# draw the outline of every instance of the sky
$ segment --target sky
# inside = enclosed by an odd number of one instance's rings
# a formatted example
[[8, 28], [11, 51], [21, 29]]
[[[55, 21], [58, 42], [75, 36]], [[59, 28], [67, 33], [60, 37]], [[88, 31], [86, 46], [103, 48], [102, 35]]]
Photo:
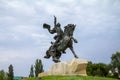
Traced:
[[[51, 58], [49, 59], [45, 59], [43, 58], [47, 49], [51, 46], [50, 42], [55, 40], [53, 38], [55, 34], [50, 34], [47, 30], [43, 29], [43, 23], [47, 23], [53, 27], [54, 23], [54, 14], [57, 18], [57, 22], [61, 23], [61, 28], [64, 29], [64, 25], [65, 26], [70, 23], [75, 24], [76, 24], [76, 28], [74, 32], [74, 36], [78, 41], [78, 43], [74, 43], [74, 49], [79, 58], [84, 59], [88, 61], [92, 61], [94, 63], [100, 63], [100, 62], [108, 64], [110, 63], [112, 54], [116, 52], [116, 51], [120, 51], [120, 0], [0, 0], [0, 70], [5, 69], [3, 70], [8, 71], [8, 67], [11, 63], [12, 64], [14, 68], [14, 75], [17, 76], [28, 76], [30, 71], [30, 66], [34, 64], [36, 59], [41, 59], [43, 63], [44, 68], [45, 72], [54, 63]], [[62, 55], [60, 59], [62, 61], [69, 61], [74, 58], [73, 54], [72, 53], [68, 48], [66, 51], [67, 53]]]

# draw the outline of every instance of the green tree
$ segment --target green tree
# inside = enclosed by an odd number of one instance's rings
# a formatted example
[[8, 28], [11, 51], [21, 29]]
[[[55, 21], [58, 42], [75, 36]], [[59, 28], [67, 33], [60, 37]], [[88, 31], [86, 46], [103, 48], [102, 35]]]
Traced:
[[112, 54], [111, 61], [111, 65], [110, 63], [112, 73], [113, 73], [115, 77], [118, 77], [118, 73], [120, 76], [120, 52], [116, 52], [115, 54]]
[[4, 80], [4, 73], [2, 69], [0, 72], [0, 80]]
[[9, 67], [8, 66], [9, 71], [8, 72], [8, 76], [9, 80], [13, 80], [14, 76], [13, 67], [11, 63]]
[[96, 63], [97, 68], [97, 72], [99, 73], [96, 73], [100, 76], [106, 77], [107, 76], [109, 72], [109, 68], [107, 64], [102, 63], [98, 63], [97, 65]]
[[93, 65], [91, 61], [89, 62], [88, 62], [86, 70], [87, 71], [87, 75], [92, 76], [92, 65]]
[[35, 69], [35, 77], [37, 77], [39, 73], [43, 72], [44, 70], [43, 69], [43, 65], [41, 60], [39, 59], [37, 59], [35, 63], [35, 67], [34, 65]]
[[92, 62], [88, 62], [87, 68], [86, 71], [87, 69], [87, 74], [90, 76], [99, 76], [106, 77], [108, 74], [109, 70], [108, 65], [107, 65], [103, 63], [95, 63], [93, 64]]
[[8, 77], [6, 72], [3, 71], [5, 70], [0, 70], [0, 80], [8, 80]]
[[30, 77], [34, 77], [34, 70], [33, 65], [31, 65], [30, 72], [29, 78]]

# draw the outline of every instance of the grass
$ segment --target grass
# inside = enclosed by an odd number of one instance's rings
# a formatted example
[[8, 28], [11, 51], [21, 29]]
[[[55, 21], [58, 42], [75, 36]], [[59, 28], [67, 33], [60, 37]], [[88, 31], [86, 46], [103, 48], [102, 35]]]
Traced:
[[23, 80], [117, 80], [119, 79], [111, 78], [100, 77], [86, 76], [87, 77], [81, 76], [44, 76], [46, 77], [38, 78], [27, 78]]

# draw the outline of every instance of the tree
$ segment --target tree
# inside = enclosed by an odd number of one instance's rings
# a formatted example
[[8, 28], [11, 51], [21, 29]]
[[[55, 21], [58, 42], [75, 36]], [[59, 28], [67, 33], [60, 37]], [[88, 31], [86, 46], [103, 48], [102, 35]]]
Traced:
[[30, 77], [34, 77], [34, 70], [33, 65], [31, 65], [30, 72], [29, 78]]
[[110, 63], [112, 74], [113, 72], [114, 77], [118, 77], [119, 74], [120, 76], [120, 52], [116, 52], [115, 54], [112, 54], [111, 61], [111, 65]]
[[98, 73], [96, 73], [100, 76], [105, 77], [108, 75], [109, 71], [109, 66], [106, 64], [102, 63], [98, 63], [97, 65], [96, 63], [97, 68], [98, 72], [97, 70]]
[[92, 62], [88, 62], [87, 68], [86, 71], [87, 69], [87, 74], [90, 76], [97, 76], [106, 77], [108, 74], [109, 70], [108, 65], [107, 65], [103, 63], [95, 63], [93, 64]]
[[35, 69], [35, 77], [37, 77], [39, 73], [43, 72], [44, 70], [43, 69], [43, 65], [41, 60], [39, 59], [37, 59], [35, 63], [35, 67], [34, 65]]
[[11, 63], [9, 67], [8, 66], [9, 71], [8, 72], [8, 76], [9, 80], [13, 80], [14, 76], [13, 67]]
[[0, 80], [8, 80], [8, 77], [6, 72], [3, 71], [5, 70], [0, 70]]
[[88, 62], [86, 70], [87, 71], [87, 75], [92, 76], [92, 65], [93, 65], [91, 61], [89, 62]]
[[0, 80], [4, 80], [4, 78], [5, 74], [3, 70], [1, 70], [0, 73]]

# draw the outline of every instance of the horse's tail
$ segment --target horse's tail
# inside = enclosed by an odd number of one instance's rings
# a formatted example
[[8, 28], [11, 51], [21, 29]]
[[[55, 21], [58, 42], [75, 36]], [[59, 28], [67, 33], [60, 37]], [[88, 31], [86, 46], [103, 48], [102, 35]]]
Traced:
[[72, 37], [72, 40], [75, 42], [73, 43], [78, 43], [77, 39], [76, 39]]

